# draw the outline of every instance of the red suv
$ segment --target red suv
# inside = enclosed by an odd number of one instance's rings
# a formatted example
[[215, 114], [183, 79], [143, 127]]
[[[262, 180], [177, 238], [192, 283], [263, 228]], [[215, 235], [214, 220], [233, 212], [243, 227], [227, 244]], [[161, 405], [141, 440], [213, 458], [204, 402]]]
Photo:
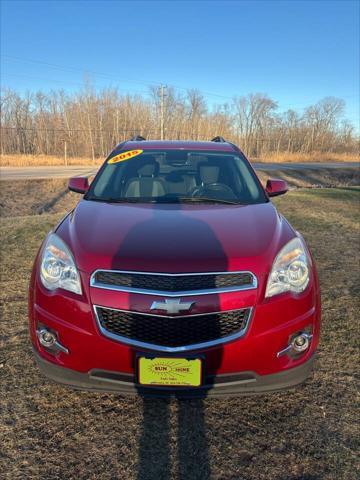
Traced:
[[87, 178], [70, 178], [69, 189], [85, 195], [75, 207], [46, 237], [36, 258], [31, 278], [29, 301], [30, 328], [35, 357], [43, 373], [55, 381], [81, 389], [160, 395], [192, 396], [265, 392], [290, 387], [302, 382], [309, 376], [319, 338], [320, 320], [320, 292], [315, 265], [305, 241], [276, 210], [268, 198], [287, 192], [286, 182], [270, 179], [264, 189], [251, 166], [239, 148], [218, 136], [211, 142], [149, 141], [137, 137], [118, 145], [105, 161], [89, 187]]

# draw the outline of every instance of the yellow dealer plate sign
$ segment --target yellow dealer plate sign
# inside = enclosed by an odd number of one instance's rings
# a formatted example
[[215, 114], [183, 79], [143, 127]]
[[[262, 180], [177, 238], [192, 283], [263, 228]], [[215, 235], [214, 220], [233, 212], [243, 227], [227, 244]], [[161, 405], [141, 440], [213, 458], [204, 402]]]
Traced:
[[191, 387], [196, 387], [201, 385], [202, 367], [201, 359], [171, 358], [162, 357], [152, 358], [140, 357], [138, 365], [138, 376], [139, 384], [143, 385]]

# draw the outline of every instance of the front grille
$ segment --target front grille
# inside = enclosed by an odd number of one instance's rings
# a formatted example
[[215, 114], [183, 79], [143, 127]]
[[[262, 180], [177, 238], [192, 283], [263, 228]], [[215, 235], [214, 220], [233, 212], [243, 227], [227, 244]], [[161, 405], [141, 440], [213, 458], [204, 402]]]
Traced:
[[155, 291], [181, 294], [183, 292], [196, 292], [205, 290], [209, 291], [216, 290], [227, 290], [251, 288], [256, 288], [256, 280], [252, 273], [246, 272], [213, 273], [195, 274], [183, 274], [174, 275], [131, 272], [111, 271], [97, 271], [93, 276], [92, 285], [105, 288], [110, 287], [134, 291]]
[[250, 316], [251, 308], [216, 313], [178, 317], [172, 318], [111, 309], [102, 307], [96, 307], [97, 318], [102, 331], [105, 335], [121, 337], [131, 343], [141, 342], [148, 345], [171, 348], [186, 347], [198, 344], [220, 341], [236, 334], [240, 335], [246, 328]]

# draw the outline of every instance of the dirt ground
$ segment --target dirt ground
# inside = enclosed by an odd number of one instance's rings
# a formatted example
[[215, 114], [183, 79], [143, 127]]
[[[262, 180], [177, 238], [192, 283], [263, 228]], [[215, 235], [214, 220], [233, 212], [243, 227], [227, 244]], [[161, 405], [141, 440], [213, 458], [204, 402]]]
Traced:
[[350, 480], [358, 478], [356, 458], [359, 434], [356, 411], [357, 391], [357, 368], [360, 273], [359, 189], [346, 187], [330, 189], [305, 189], [292, 191], [276, 200], [278, 208], [306, 238], [317, 262], [322, 290], [323, 312], [322, 336], [314, 376], [303, 387], [265, 396], [183, 401], [133, 398], [127, 399], [114, 394], [102, 394], [72, 391], [49, 382], [39, 373], [32, 357], [27, 328], [27, 285], [32, 261], [45, 234], [76, 200], [75, 194], [63, 193], [57, 201], [58, 193], [66, 190], [64, 181], [46, 184], [24, 185], [21, 200], [2, 184], [1, 255], [0, 390], [0, 477], [6, 480], [35, 479], [48, 480], [63, 479], [110, 480], [118, 479], [157, 480], [167, 479], [258, 480]]

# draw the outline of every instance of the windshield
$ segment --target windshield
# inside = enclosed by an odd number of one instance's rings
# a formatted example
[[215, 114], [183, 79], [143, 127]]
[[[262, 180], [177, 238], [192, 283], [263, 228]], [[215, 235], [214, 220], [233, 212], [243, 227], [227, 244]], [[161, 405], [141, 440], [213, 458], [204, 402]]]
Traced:
[[106, 161], [99, 172], [84, 199], [112, 202], [146, 202], [161, 203], [198, 202], [231, 203], [250, 204], [267, 202], [267, 198], [256, 177], [244, 159], [237, 153], [180, 150], [128, 150], [114, 152]]

